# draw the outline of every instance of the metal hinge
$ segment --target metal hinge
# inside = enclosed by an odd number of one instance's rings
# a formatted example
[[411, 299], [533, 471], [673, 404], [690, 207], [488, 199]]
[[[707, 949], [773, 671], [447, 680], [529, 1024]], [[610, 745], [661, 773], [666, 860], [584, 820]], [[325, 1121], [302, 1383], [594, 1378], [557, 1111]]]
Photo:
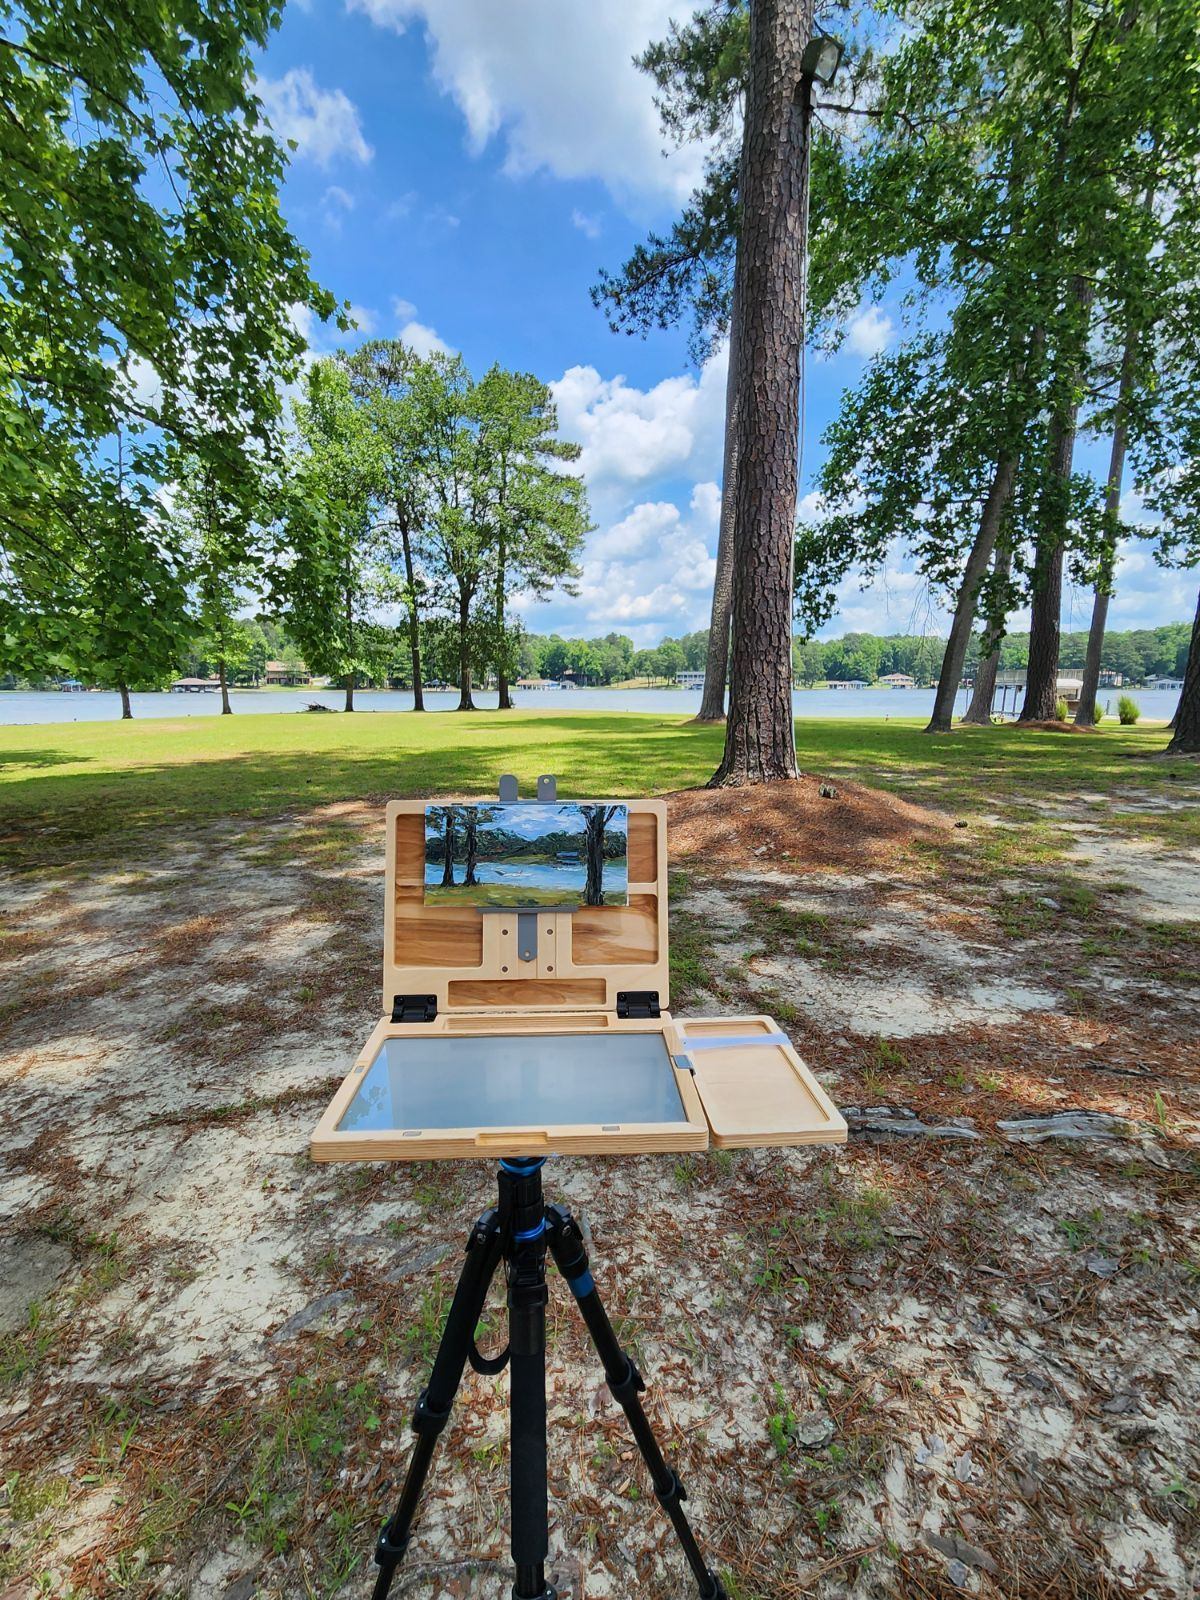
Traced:
[[658, 1019], [661, 1014], [658, 990], [617, 992], [616, 1001], [616, 1014], [619, 1019]]
[[412, 1023], [433, 1021], [437, 1016], [437, 997], [433, 994], [394, 996], [391, 1018], [392, 1023]]

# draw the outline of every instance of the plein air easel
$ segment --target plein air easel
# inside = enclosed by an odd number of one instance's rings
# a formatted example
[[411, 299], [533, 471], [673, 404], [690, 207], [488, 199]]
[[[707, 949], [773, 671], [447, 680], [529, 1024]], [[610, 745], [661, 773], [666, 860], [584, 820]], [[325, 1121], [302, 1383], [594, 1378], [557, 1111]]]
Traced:
[[[666, 806], [655, 800], [630, 800], [618, 806], [626, 811], [626, 880], [613, 903], [503, 907], [442, 899], [428, 882], [425, 803], [395, 801], [388, 807], [383, 1016], [311, 1136], [316, 1161], [445, 1159], [499, 1155], [498, 1203], [475, 1222], [430, 1379], [412, 1418], [417, 1439], [398, 1504], [377, 1540], [374, 1600], [384, 1600], [408, 1544], [429, 1468], [468, 1361], [480, 1373], [510, 1372], [510, 1470], [513, 1600], [557, 1600], [545, 1577], [548, 1541], [545, 1333], [547, 1251], [567, 1282], [691, 1569], [701, 1600], [726, 1600], [726, 1591], [703, 1557], [683, 1508], [684, 1485], [665, 1461], [640, 1401], [643, 1379], [613, 1332], [589, 1270], [579, 1226], [565, 1208], [544, 1202], [541, 1169], [549, 1153], [608, 1155], [845, 1141], [845, 1122], [771, 1017], [674, 1021], [667, 1010]], [[474, 1337], [490, 1285], [502, 1263], [507, 1286], [509, 1345], [498, 1358], [480, 1355]], [[518, 804], [515, 778], [501, 778], [499, 808]], [[538, 802], [558, 806], [554, 779], [538, 779]], [[461, 1126], [464, 1110], [478, 1120]]]
[[[548, 1546], [545, 1335], [547, 1248], [572, 1292], [604, 1368], [609, 1389], [624, 1410], [659, 1499], [671, 1520], [703, 1600], [728, 1600], [725, 1588], [706, 1564], [681, 1504], [687, 1495], [677, 1473], [666, 1464], [639, 1398], [646, 1385], [632, 1359], [622, 1350], [596, 1290], [579, 1226], [565, 1207], [544, 1204], [541, 1175], [545, 1157], [502, 1159], [499, 1164], [499, 1205], [480, 1216], [467, 1241], [466, 1256], [427, 1388], [418, 1401], [412, 1424], [418, 1437], [397, 1507], [378, 1538], [374, 1558], [379, 1567], [373, 1600], [386, 1600], [397, 1564], [404, 1556], [436, 1442], [447, 1421], [467, 1360], [481, 1373], [494, 1374], [510, 1366], [510, 1442], [511, 1548], [515, 1569], [514, 1600], [556, 1600], [556, 1592], [544, 1577]], [[474, 1335], [492, 1278], [503, 1261], [507, 1280], [509, 1342], [502, 1356], [487, 1359], [475, 1348]]]

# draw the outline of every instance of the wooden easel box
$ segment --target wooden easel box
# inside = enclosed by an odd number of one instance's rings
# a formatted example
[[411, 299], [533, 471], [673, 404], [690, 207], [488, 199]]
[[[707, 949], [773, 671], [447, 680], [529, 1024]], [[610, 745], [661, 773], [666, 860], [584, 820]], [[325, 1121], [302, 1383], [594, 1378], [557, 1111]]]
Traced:
[[[666, 807], [660, 800], [630, 799], [628, 806], [627, 904], [537, 912], [537, 959], [522, 962], [518, 949], [518, 913], [468, 906], [441, 906], [425, 903], [425, 800], [394, 801], [388, 805], [383, 976], [384, 1012], [311, 1137], [311, 1154], [318, 1161], [447, 1159], [499, 1155], [652, 1153], [721, 1147], [843, 1142], [846, 1123], [787, 1040], [764, 1040], [780, 1030], [767, 1015], [675, 1021], [669, 1011]], [[386, 1040], [458, 1035], [603, 1034], [618, 1038], [628, 1032], [661, 1034], [669, 1051], [685, 1119], [670, 1123], [537, 1125], [356, 1132], [337, 1126]], [[437, 1009], [432, 1021], [392, 1022], [393, 1002], [401, 996], [432, 996]], [[620, 1017], [618, 997], [654, 992], [660, 1016]], [[715, 1037], [752, 1040], [759, 1034], [765, 1042], [689, 1052], [690, 1042]]]

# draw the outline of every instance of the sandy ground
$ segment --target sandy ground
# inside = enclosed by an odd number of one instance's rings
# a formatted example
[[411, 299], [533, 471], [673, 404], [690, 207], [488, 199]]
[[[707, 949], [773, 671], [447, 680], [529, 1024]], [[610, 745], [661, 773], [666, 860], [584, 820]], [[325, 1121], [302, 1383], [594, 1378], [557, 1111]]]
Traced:
[[[1199, 857], [1144, 832], [1116, 839], [1095, 811], [1053, 860], [1001, 859], [978, 834], [958, 844], [946, 819], [887, 808], [887, 844], [834, 860], [790, 833], [790, 855], [704, 857], [702, 818], [692, 815], [672, 910], [677, 1014], [754, 1004], [785, 1024], [852, 1122], [846, 1148], [551, 1163], [547, 1189], [587, 1217], [608, 1310], [650, 1381], [648, 1404], [689, 1491], [689, 1510], [734, 1600], [819, 1596], [1194, 1597], [1200, 1572], [1200, 1224]], [[316, 1168], [306, 1158], [307, 1134], [376, 1016], [383, 863], [380, 813], [348, 805], [165, 840], [122, 870], [5, 881], [0, 1003], [0, 1440], [6, 1485], [0, 1520], [0, 1597], [341, 1597], [369, 1593], [365, 1558], [409, 1448], [408, 1413], [432, 1353], [467, 1225], [493, 1194], [486, 1165]], [[551, 1540], [565, 1594], [664, 1600], [694, 1591], [560, 1283], [551, 1298]], [[506, 1378], [467, 1377], [399, 1594], [499, 1597], [506, 1589]]]

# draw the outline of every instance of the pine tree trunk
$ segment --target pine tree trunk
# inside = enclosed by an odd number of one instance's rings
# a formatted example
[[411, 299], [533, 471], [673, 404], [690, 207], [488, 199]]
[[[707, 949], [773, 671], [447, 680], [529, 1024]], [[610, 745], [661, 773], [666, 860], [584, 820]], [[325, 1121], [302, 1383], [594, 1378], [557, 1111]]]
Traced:
[[514, 708], [507, 679], [504, 645], [504, 626], [506, 563], [506, 549], [502, 527], [498, 537], [494, 625], [496, 632], [496, 664], [498, 697], [497, 710]]
[[[970, 702], [962, 720], [964, 724], [990, 726], [1000, 654], [1000, 646], [1004, 636], [1006, 619], [1002, 616], [988, 623], [982, 641], [975, 683]], [[1011, 570], [1012, 554], [1011, 544], [1006, 541], [997, 547], [995, 555], [995, 575], [1000, 584], [1006, 583]]]
[[478, 821], [475, 807], [466, 807], [464, 811], [465, 855], [465, 872], [463, 883], [467, 888], [479, 885], [476, 873], [478, 845]]
[[222, 715], [232, 715], [232, 707], [229, 700], [226, 663], [223, 658], [219, 662], [219, 675], [222, 705]]
[[980, 518], [979, 528], [965, 567], [939, 679], [932, 716], [926, 732], [950, 732], [954, 707], [973, 626], [978, 595], [995, 547], [1017, 471], [1018, 458], [1011, 454], [997, 463]]
[[351, 673], [346, 677], [344, 711], [349, 712], [354, 712], [354, 692], [356, 680], [356, 673]]
[[1095, 723], [1095, 710], [1102, 651], [1110, 599], [1111, 576], [1116, 554], [1117, 527], [1127, 443], [1126, 408], [1133, 381], [1136, 353], [1136, 334], [1131, 330], [1127, 337], [1122, 363], [1106, 490], [1105, 514], [1108, 530], [1102, 559], [1104, 567], [1095, 591], [1080, 698], [1075, 717], [1076, 725], [1091, 728]]
[[811, 86], [801, 76], [801, 57], [811, 32], [812, 0], [756, 0], [750, 9], [750, 66], [746, 102], [737, 320], [732, 335], [737, 353], [737, 478], [734, 501], [731, 693], [723, 759], [710, 784], [738, 786], [796, 777], [792, 690], [793, 562], [799, 433], [799, 361], [804, 333], [803, 286], [807, 240], [804, 198], [808, 181], [808, 106]]
[[470, 659], [470, 614], [469, 595], [460, 588], [459, 611], [459, 670], [460, 700], [456, 710], [461, 711], [472, 711], [476, 709], [472, 697], [472, 679]]
[[[1020, 721], [1054, 720], [1058, 696], [1057, 683], [1060, 647], [1062, 582], [1077, 415], [1076, 387], [1079, 373], [1072, 370], [1051, 419], [1047, 471], [1048, 482], [1039, 507], [1039, 529], [1034, 568], [1029, 654], [1025, 697]], [[1090, 305], [1092, 290], [1078, 277], [1072, 282], [1072, 293], [1083, 307]]]
[[725, 690], [728, 677], [734, 553], [736, 542], [734, 530], [737, 475], [738, 372], [736, 332], [739, 309], [738, 270], [735, 262], [728, 359], [721, 508], [703, 692], [696, 722], [719, 722], [725, 720]]
[[406, 592], [408, 619], [408, 629], [414, 697], [414, 711], [424, 711], [419, 618], [410, 532], [406, 519], [400, 518], [399, 522], [406, 579]]
[[454, 887], [453, 867], [455, 841], [454, 808], [446, 806], [443, 813], [444, 833], [442, 887]]
[[1198, 599], [1196, 615], [1192, 631], [1180, 700], [1173, 722], [1173, 736], [1166, 750], [1171, 754], [1200, 754], [1200, 599]]
[[127, 684], [121, 683], [118, 686], [120, 695], [122, 708], [121, 715], [121, 720], [128, 720], [132, 719], [132, 710], [129, 690]]

